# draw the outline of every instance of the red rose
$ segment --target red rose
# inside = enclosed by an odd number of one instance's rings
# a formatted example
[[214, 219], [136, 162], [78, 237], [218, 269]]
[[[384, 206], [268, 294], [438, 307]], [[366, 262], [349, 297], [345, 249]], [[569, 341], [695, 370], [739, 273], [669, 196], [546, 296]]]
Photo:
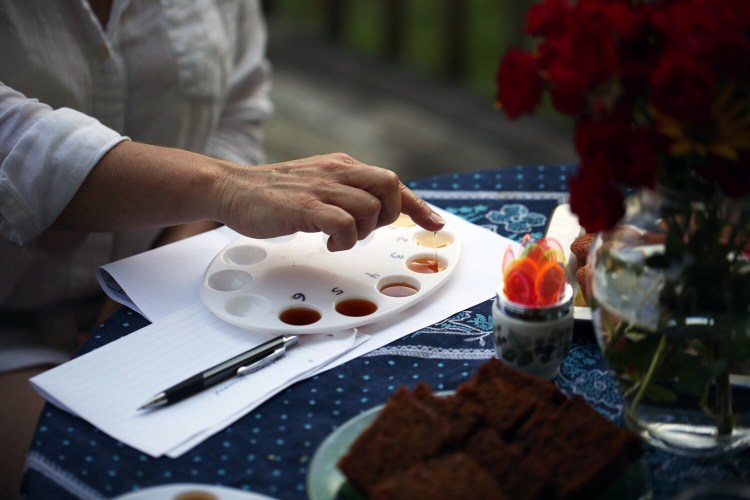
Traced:
[[649, 40], [647, 36], [630, 40], [623, 40], [618, 47], [618, 54], [620, 61], [621, 83], [625, 91], [634, 94], [638, 94], [645, 93], [650, 84], [650, 76], [658, 61], [660, 49], [654, 42]]
[[583, 162], [581, 168], [576, 176], [570, 178], [569, 182], [570, 192], [570, 208], [578, 217], [580, 225], [585, 228], [586, 232], [597, 232], [611, 228], [624, 216], [623, 200], [622, 195], [608, 183], [606, 179], [592, 174]]
[[[535, 107], [540, 98], [539, 91], [548, 93], [555, 110], [576, 117], [575, 146], [580, 159], [580, 171], [570, 182], [571, 207], [587, 230], [596, 231], [612, 227], [623, 214], [622, 189], [652, 187], [657, 181], [676, 188], [694, 183], [707, 190], [719, 188], [728, 196], [750, 195], [750, 152], [742, 145], [748, 119], [744, 114], [750, 75], [750, 0], [539, 0], [529, 10], [525, 31], [539, 39], [535, 55], [509, 54], [505, 73], [498, 71], [499, 100], [512, 118]], [[715, 157], [716, 152], [708, 147], [704, 164], [696, 164], [691, 157], [668, 154], [675, 138], [680, 148], [670, 152], [683, 152], [697, 144], [722, 145], [736, 149], [742, 158], [738, 161]], [[724, 96], [724, 89], [737, 89], [731, 98]]]
[[713, 182], [728, 196], [734, 198], [738, 198], [750, 194], [750, 153], [744, 150], [737, 161], [731, 161], [721, 158], [711, 156], [710, 160], [696, 168], [698, 174]]
[[614, 166], [616, 174], [615, 179], [631, 187], [653, 187], [657, 180], [659, 169], [656, 140], [652, 131], [644, 126], [630, 133], [621, 142], [619, 162]]
[[585, 19], [587, 23], [592, 23], [600, 27], [605, 31], [615, 35], [616, 38], [633, 37], [639, 21], [641, 10], [641, 6], [631, 6], [627, 0], [611, 0], [607, 2], [603, 2], [600, 0], [579, 0], [577, 5], [578, 11], [577, 16], [581, 19]]
[[549, 36], [559, 32], [564, 29], [564, 26], [569, 14], [573, 11], [573, 7], [568, 0], [544, 0], [542, 3], [531, 6], [528, 12], [526, 21], [525, 32], [533, 36]]
[[631, 126], [630, 115], [632, 107], [621, 103], [619, 105], [605, 114], [596, 116], [589, 114], [581, 116], [577, 121], [574, 138], [575, 149], [581, 158], [588, 158], [596, 155], [600, 155], [600, 151], [610, 149], [614, 142], [619, 142], [630, 133]]
[[627, 21], [621, 23], [621, 37], [618, 43], [618, 55], [620, 63], [619, 70], [621, 74], [620, 81], [625, 91], [635, 94], [644, 92], [648, 88], [650, 75], [658, 61], [663, 47], [663, 40], [652, 23], [652, 19], [655, 6], [651, 4], [639, 4], [628, 11]]
[[557, 111], [572, 116], [578, 115], [584, 110], [586, 103], [586, 96], [583, 90], [579, 88], [564, 87], [559, 85], [550, 88], [549, 92], [552, 104]]
[[676, 50], [692, 58], [700, 58], [702, 62], [708, 62], [702, 60], [705, 55], [715, 52], [716, 43], [723, 37], [723, 30], [730, 26], [722, 26], [722, 22], [717, 9], [721, 9], [722, 2], [713, 0], [710, 4], [706, 2], [678, 2], [670, 5], [655, 15], [655, 24], [662, 33], [671, 50]]
[[728, 2], [718, 2], [712, 6], [713, 20], [712, 24], [717, 30], [709, 34], [713, 40], [701, 39], [702, 45], [694, 48], [697, 60], [705, 65], [716, 74], [723, 75], [733, 78], [747, 80], [750, 75], [750, 10], [746, 1], [735, 4]]
[[560, 87], [583, 90], [591, 89], [611, 79], [615, 74], [618, 64], [617, 52], [613, 40], [605, 33], [598, 29], [583, 23], [578, 23], [563, 35], [549, 39], [540, 45], [540, 65], [548, 74], [549, 80]]
[[524, 113], [533, 111], [541, 97], [543, 89], [543, 82], [539, 73], [539, 68], [536, 60], [531, 54], [512, 48], [507, 52], [500, 65], [496, 75], [496, 81], [498, 89], [497, 101], [509, 118], [515, 119]]
[[604, 175], [615, 185], [622, 185], [630, 187], [652, 187], [656, 181], [659, 167], [655, 137], [650, 130], [644, 127], [633, 129], [630, 120], [632, 107], [620, 104], [614, 112], [598, 117], [587, 116], [580, 119], [577, 124], [574, 138], [576, 149], [582, 161], [589, 167], [589, 171], [596, 170], [598, 175]]
[[734, 75], [747, 74], [748, 67], [747, 60], [750, 53], [750, 42], [748, 34], [750, 27], [750, 9], [745, 1], [740, 2], [724, 0], [694, 0], [687, 2], [676, 2], [656, 14], [654, 23], [661, 33], [669, 50], [678, 52], [710, 71]]
[[606, 138], [599, 148], [592, 148], [592, 152], [581, 158], [593, 167], [610, 172], [609, 177], [614, 184], [636, 188], [645, 187], [653, 187], [657, 179], [659, 168], [658, 157], [653, 153], [652, 142], [647, 131], [641, 130], [634, 132], [630, 132], [626, 135]]
[[697, 122], [708, 116], [713, 98], [714, 78], [708, 69], [680, 53], [668, 52], [660, 60], [651, 77], [652, 92], [650, 104], [658, 111], [666, 115], [685, 122]]

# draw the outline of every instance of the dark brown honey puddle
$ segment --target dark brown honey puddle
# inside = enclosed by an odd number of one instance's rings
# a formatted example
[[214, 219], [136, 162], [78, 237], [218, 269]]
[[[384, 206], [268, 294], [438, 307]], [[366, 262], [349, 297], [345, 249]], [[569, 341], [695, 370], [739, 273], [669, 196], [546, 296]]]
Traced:
[[338, 313], [347, 316], [358, 317], [370, 315], [377, 310], [377, 305], [369, 300], [363, 299], [347, 299], [336, 304], [335, 308]]
[[305, 307], [293, 307], [283, 311], [279, 316], [279, 319], [283, 322], [291, 325], [300, 326], [312, 324], [320, 320], [322, 315], [317, 311], [313, 309]]
[[384, 295], [392, 297], [407, 297], [415, 294], [418, 292], [418, 288], [408, 283], [402, 282], [398, 282], [383, 286], [379, 291]]

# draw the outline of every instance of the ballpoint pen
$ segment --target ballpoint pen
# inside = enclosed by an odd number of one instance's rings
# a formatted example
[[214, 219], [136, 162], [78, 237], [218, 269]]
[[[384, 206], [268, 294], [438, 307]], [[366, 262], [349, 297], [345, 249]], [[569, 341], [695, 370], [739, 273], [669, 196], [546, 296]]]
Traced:
[[246, 375], [266, 366], [283, 355], [287, 348], [295, 344], [300, 338], [296, 335], [282, 335], [273, 339], [191, 377], [157, 394], [140, 406], [137, 410], [152, 409], [180, 401], [198, 393], [211, 386], [233, 377]]

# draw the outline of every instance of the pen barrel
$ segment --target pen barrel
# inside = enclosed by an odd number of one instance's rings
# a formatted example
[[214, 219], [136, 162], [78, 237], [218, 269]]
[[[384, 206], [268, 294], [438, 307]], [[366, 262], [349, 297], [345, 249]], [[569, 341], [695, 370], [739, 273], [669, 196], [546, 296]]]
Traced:
[[202, 374], [197, 374], [167, 389], [164, 393], [170, 404], [187, 398], [197, 393], [205, 387], [204, 380]]
[[196, 374], [164, 391], [163, 398], [158, 397], [159, 404], [163, 404], [163, 399], [168, 404], [174, 403], [194, 395], [211, 386], [238, 375], [243, 375], [251, 372], [251, 368], [255, 365], [259, 365], [266, 358], [271, 361], [283, 353], [287, 344], [292, 345], [296, 342], [297, 337], [287, 336], [281, 336], [264, 343], [240, 355], [219, 364], [201, 373]]

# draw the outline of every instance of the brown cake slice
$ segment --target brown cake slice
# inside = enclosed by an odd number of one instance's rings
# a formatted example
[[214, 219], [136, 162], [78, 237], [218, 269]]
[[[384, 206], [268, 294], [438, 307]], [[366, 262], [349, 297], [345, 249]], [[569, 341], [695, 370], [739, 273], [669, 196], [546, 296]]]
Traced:
[[347, 452], [342, 456], [337, 465], [350, 482], [367, 494], [371, 492], [374, 485], [398, 471], [402, 471], [412, 466], [436, 455], [454, 441], [450, 422], [428, 405], [421, 402], [406, 388], [401, 387], [393, 394], [372, 424], [360, 434]]
[[529, 400], [537, 403], [557, 405], [562, 404], [567, 398], [553, 382], [537, 377], [518, 369], [511, 367], [496, 358], [492, 358], [480, 366], [475, 375], [460, 387], [480, 386], [484, 384], [493, 384], [497, 380], [506, 386], [506, 392], [514, 394], [521, 398]]
[[598, 413], [579, 397], [568, 398], [552, 383], [506, 365], [497, 359], [491, 359], [480, 367], [474, 377], [462, 384], [452, 396], [436, 397], [426, 385], [418, 385], [413, 392], [403, 388], [396, 391], [371, 425], [357, 437], [350, 449], [338, 462], [338, 467], [350, 482], [372, 498], [476, 498], [507, 498], [521, 499], [554, 498], [594, 498], [606, 490], [643, 452], [639, 437], [629, 430], [618, 427]]
[[501, 488], [487, 471], [463, 452], [453, 452], [413, 466], [388, 478], [374, 487], [369, 498], [373, 500], [414, 500], [418, 499], [441, 500], [501, 500], [514, 498], [505, 494]]
[[507, 495], [515, 500], [540, 500], [554, 497], [551, 485], [520, 465], [523, 458], [521, 450], [518, 446], [505, 442], [494, 429], [484, 428], [475, 433], [467, 444], [464, 451], [487, 470], [493, 477]]
[[626, 468], [643, 454], [640, 439], [633, 432], [616, 426], [589, 406], [584, 400], [576, 396], [559, 406], [536, 412], [521, 428], [515, 440], [523, 454], [522, 467], [551, 483], [559, 498], [584, 499], [592, 498], [601, 493], [624, 472]]
[[427, 384], [421, 383], [415, 387], [413, 395], [421, 402], [433, 409], [451, 422], [452, 444], [456, 447], [460, 447], [474, 430], [485, 421], [485, 414], [483, 405], [475, 399], [462, 398], [457, 395], [435, 396]]
[[533, 398], [523, 397], [509, 384], [500, 379], [486, 379], [482, 383], [474, 384], [468, 384], [457, 389], [457, 395], [460, 400], [473, 401], [483, 409], [484, 421], [502, 437], [507, 440], [511, 439], [514, 433], [533, 412], [538, 404]]

